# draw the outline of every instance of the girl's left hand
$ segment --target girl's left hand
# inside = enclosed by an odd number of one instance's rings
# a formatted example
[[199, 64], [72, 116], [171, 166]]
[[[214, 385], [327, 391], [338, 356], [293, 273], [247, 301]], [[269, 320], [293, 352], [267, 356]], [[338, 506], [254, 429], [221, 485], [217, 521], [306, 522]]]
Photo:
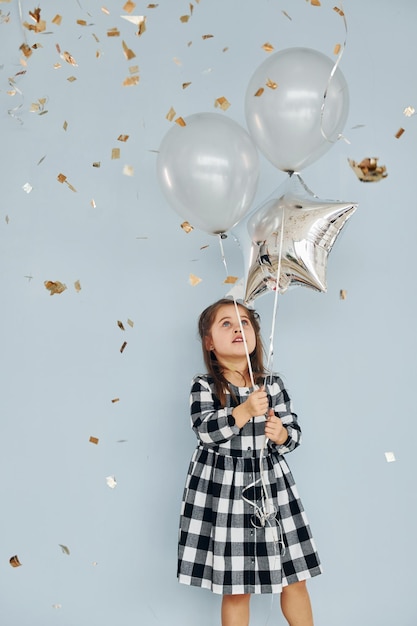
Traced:
[[281, 419], [276, 416], [273, 409], [269, 409], [268, 415], [265, 424], [265, 436], [273, 442], [278, 445], [282, 444], [286, 441], [288, 437], [288, 433], [286, 429], [283, 425]]

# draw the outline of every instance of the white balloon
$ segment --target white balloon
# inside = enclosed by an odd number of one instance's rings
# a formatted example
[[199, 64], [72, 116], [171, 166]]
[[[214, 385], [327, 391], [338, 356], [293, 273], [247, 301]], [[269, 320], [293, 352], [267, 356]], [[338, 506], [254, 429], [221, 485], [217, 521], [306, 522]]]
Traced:
[[331, 148], [334, 143], [340, 136], [347, 118], [349, 106], [348, 86], [342, 73], [333, 60], [320, 52], [312, 49], [297, 47], [282, 50], [270, 56], [259, 66], [250, 79], [245, 96], [245, 111], [248, 128], [258, 147], [268, 160], [281, 170], [288, 172], [297, 172], [311, 164]]
[[186, 126], [174, 125], [162, 140], [157, 161], [157, 176], [163, 191], [172, 208], [193, 226], [212, 234], [222, 234], [237, 224], [250, 208], [256, 191], [259, 173], [259, 159], [256, 145], [247, 131], [236, 122], [222, 114], [212, 113], [198, 113], [185, 118]]

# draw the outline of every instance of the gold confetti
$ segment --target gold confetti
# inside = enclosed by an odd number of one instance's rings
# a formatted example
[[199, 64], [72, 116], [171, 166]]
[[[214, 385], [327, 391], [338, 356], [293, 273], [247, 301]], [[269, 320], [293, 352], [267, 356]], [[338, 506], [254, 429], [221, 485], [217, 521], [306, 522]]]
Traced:
[[89, 441], [90, 442], [96, 445], [99, 443], [99, 438], [92, 436], [90, 436]]
[[130, 76], [125, 79], [122, 84], [124, 86], [130, 86], [135, 85], [139, 83], [139, 76]]
[[119, 398], [115, 398], [110, 401], [113, 403], [115, 403], [120, 401], [120, 400]]
[[134, 174], [134, 169], [133, 167], [129, 165], [125, 165], [123, 168], [123, 174], [127, 176], [133, 176]]
[[120, 36], [120, 33], [117, 27], [112, 27], [114, 28], [108, 29], [107, 34], [108, 37], [116, 37]]
[[128, 140], [129, 136], [130, 135], [126, 135], [123, 134], [119, 135], [118, 140], [118, 141], [125, 142]]
[[193, 231], [193, 225], [192, 227], [188, 221], [184, 221], [181, 225], [181, 227], [187, 234]]
[[400, 127], [396, 134], [395, 135], [396, 138], [400, 138], [405, 131], [405, 129], [401, 127]]
[[202, 39], [204, 40], [215, 37], [211, 34], [204, 34], [206, 35], [202, 35]]
[[22, 25], [27, 29], [34, 32], [38, 33], [42, 32], [46, 30], [46, 21], [44, 20], [39, 20], [34, 24], [30, 24], [26, 22], [23, 22]]
[[224, 284], [233, 284], [237, 282], [238, 278], [239, 277], [231, 276], [227, 276], [225, 280], [224, 279]]
[[189, 15], [182, 15], [184, 16], [180, 16], [180, 21], [183, 23], [187, 23], [189, 21], [190, 17]]
[[100, 168], [101, 166], [101, 162], [93, 162], [93, 167]]
[[75, 21], [77, 22], [76, 23], [81, 26], [87, 26], [87, 22], [85, 20], [79, 19]]
[[81, 285], [79, 280], [76, 280], [74, 283], [74, 287], [76, 291], [76, 292], [80, 292], [81, 290]]
[[292, 21], [292, 19], [288, 13], [286, 11], [282, 10], [282, 12], [284, 15], [286, 17]]
[[264, 88], [262, 87], [260, 88], [255, 92], [254, 96], [257, 97], [261, 96], [264, 92]]
[[63, 608], [62, 607], [62, 605], [58, 603], [57, 604], [53, 604], [52, 607], [52, 608], [57, 609]]
[[226, 110], [230, 107], [230, 103], [228, 101], [225, 97], [220, 97], [216, 99], [214, 105], [216, 107], [218, 107], [225, 111]]
[[146, 18], [144, 17], [142, 21], [139, 24], [138, 29], [137, 36], [141, 36], [146, 30]]
[[274, 50], [274, 46], [271, 44], [267, 42], [263, 44], [262, 48], [268, 53], [273, 51]]
[[202, 282], [202, 279], [193, 274], [190, 274], [189, 277], [189, 282], [191, 286], [195, 286]]
[[65, 51], [59, 56], [68, 63], [73, 66], [78, 66], [75, 60], [69, 52]]
[[338, 55], [341, 49], [341, 44], [336, 44], [334, 47], [333, 53], [336, 55]]
[[131, 75], [132, 74], [139, 73], [139, 66], [137, 65], [133, 65], [135, 66], [131, 66], [128, 68]]
[[9, 560], [10, 565], [13, 567], [17, 567], [21, 566], [21, 564], [19, 560], [17, 555], [13, 555]]
[[181, 60], [176, 57], [174, 57], [173, 60], [176, 65], [181, 66], [182, 64]]
[[209, 247], [208, 243], [207, 245], [201, 246], [200, 249], [201, 250], [207, 249]]
[[268, 77], [267, 83], [266, 81], [266, 86], [271, 89], [275, 90], [278, 86], [278, 84], [270, 79]]
[[411, 117], [415, 112], [415, 108], [411, 106], [409, 106], [405, 108], [403, 112], [406, 117]]
[[314, 6], [321, 6], [321, 4], [319, 0], [311, 0], [311, 5]]
[[110, 476], [106, 477], [106, 482], [109, 487], [113, 489], [117, 484], [116, 480], [114, 476]]
[[111, 154], [111, 158], [112, 160], [121, 158], [120, 157], [120, 149], [118, 148], [113, 148]]
[[129, 0], [128, 0], [123, 7], [123, 10], [129, 13], [132, 13], [136, 6], [137, 5], [133, 2]]
[[182, 83], [182, 88], [185, 89], [193, 83], [190, 82], [184, 82], [186, 83]]
[[334, 9], [333, 10], [339, 14], [340, 16], [344, 17], [344, 13], [343, 10], [336, 6], [332, 8]]
[[131, 60], [131, 59], [136, 57], [136, 55], [127, 45], [124, 41], [122, 41], [122, 45], [124, 54], [127, 60]]
[[117, 324], [121, 330], [125, 331], [125, 329], [123, 323], [121, 321], [117, 321]]
[[51, 296], [57, 294], [63, 293], [67, 288], [66, 285], [58, 281], [44, 281], [44, 284], [47, 290], [49, 290]]
[[127, 322], [129, 326], [133, 328], [134, 324], [134, 322], [132, 320], [128, 319]]
[[101, 9], [103, 13], [106, 13], [104, 14], [110, 15], [110, 11], [105, 7], [102, 7]]
[[149, 4], [148, 3], [147, 8], [152, 9], [156, 8], [160, 5], [156, 4]]
[[70, 555], [70, 551], [68, 547], [62, 544], [59, 544], [60, 548], [61, 548], [62, 552], [68, 555]]
[[175, 121], [175, 123], [182, 127], [184, 127], [186, 126], [186, 122], [185, 121], [182, 117], [178, 117]]
[[76, 190], [74, 186], [67, 181], [65, 181], [68, 187], [71, 191], [76, 192]]
[[64, 183], [65, 182], [67, 178], [64, 174], [60, 173], [57, 177], [57, 179], [60, 183]]
[[61, 25], [62, 20], [62, 16], [58, 14], [52, 19], [52, 23], [53, 23], [57, 25]]
[[124, 341], [120, 349], [120, 353], [124, 353], [123, 352], [125, 349], [127, 345], [127, 343], [128, 342]]
[[93, 198], [90, 202], [90, 205], [93, 207], [91, 208], [96, 208], [96, 203], [94, 199]]
[[363, 182], [376, 182], [388, 176], [385, 166], [378, 166], [378, 157], [364, 158], [360, 163], [356, 163], [355, 161], [348, 159], [349, 164], [359, 179]]
[[68, 82], [75, 82], [77, 80], [75, 76], [71, 76], [67, 78]]
[[22, 44], [19, 48], [27, 59], [29, 57], [31, 56], [33, 51], [32, 50], [27, 44]]
[[347, 297], [347, 291], [343, 289], [341, 289], [340, 292], [340, 298], [341, 300], [345, 300]]
[[169, 121], [173, 121], [174, 118], [176, 114], [176, 112], [172, 106], [166, 116], [166, 119]]
[[66, 131], [68, 127], [68, 125], [67, 121], [64, 121], [63, 126], [64, 131]]

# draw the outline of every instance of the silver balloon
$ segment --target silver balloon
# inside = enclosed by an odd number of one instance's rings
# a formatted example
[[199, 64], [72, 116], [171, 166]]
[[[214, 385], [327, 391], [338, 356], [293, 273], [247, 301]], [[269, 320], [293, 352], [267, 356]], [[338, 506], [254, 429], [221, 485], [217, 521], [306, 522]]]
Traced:
[[245, 98], [245, 111], [248, 128], [258, 147], [268, 160], [281, 170], [289, 172], [299, 171], [312, 163], [330, 149], [341, 133], [347, 118], [349, 106], [348, 86], [341, 71], [329, 57], [313, 49], [297, 47], [282, 50], [268, 57], [257, 69], [252, 76], [248, 85]]
[[245, 302], [250, 305], [258, 297], [278, 288], [283, 293], [291, 286], [305, 286], [321, 292], [327, 291], [326, 274], [328, 256], [340, 232], [357, 207], [356, 203], [320, 199], [311, 192], [298, 174], [292, 174], [285, 183], [274, 192], [268, 200], [249, 214], [232, 232], [241, 247], [245, 260]]
[[257, 187], [259, 172], [259, 159], [256, 146], [248, 132], [232, 119], [217, 113], [198, 113], [185, 118], [186, 127], [174, 125], [162, 140], [157, 161], [157, 175], [163, 191], [172, 208], [183, 218], [188, 221], [195, 227], [212, 234], [223, 234], [236, 224], [248, 211], [252, 203]]

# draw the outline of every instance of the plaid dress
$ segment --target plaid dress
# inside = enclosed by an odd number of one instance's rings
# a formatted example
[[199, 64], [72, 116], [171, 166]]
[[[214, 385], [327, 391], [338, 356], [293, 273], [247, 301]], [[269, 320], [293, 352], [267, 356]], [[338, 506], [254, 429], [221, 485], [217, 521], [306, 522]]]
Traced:
[[[230, 385], [237, 400], [228, 392], [226, 407], [222, 407], [215, 394], [213, 379], [207, 375], [198, 375], [193, 378], [190, 398], [191, 408], [191, 424], [199, 442], [191, 460], [186, 481], [181, 509], [178, 551], [178, 579], [181, 583], [206, 588], [217, 594], [280, 593], [283, 586], [318, 575], [322, 570], [310, 529], [293, 477], [283, 456], [300, 445], [301, 433], [296, 416], [292, 411], [291, 402], [280, 378], [274, 375], [265, 385], [269, 400], [269, 405], [281, 419], [288, 432], [288, 437], [284, 444], [278, 445], [264, 438], [265, 416], [254, 417], [239, 430], [231, 413], [234, 407], [245, 400], [252, 389]], [[264, 506], [261, 499], [266, 492], [268, 499]]]

